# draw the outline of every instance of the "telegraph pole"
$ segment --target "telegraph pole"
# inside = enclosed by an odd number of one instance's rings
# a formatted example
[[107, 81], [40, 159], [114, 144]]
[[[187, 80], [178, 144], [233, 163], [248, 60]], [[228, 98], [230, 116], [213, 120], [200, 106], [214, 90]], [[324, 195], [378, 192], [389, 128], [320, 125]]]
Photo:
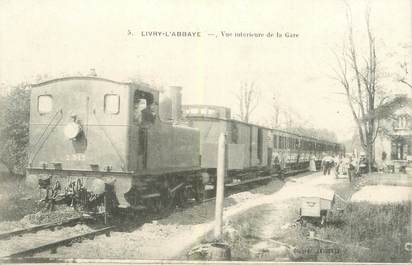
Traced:
[[224, 181], [226, 174], [227, 163], [226, 154], [226, 136], [223, 132], [219, 137], [218, 144], [217, 168], [216, 192], [215, 218], [215, 222], [214, 235], [216, 241], [221, 240], [222, 236], [223, 211], [224, 191]]

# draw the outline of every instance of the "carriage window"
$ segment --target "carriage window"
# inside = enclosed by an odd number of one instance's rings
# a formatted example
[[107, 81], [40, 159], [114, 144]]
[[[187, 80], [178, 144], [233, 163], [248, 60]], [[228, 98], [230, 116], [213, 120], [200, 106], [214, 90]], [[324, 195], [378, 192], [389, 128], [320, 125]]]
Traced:
[[196, 108], [191, 108], [189, 111], [190, 114], [197, 114], [198, 113], [198, 109]]
[[38, 98], [38, 110], [40, 114], [44, 114], [48, 113], [52, 110], [53, 106], [53, 99], [51, 95], [40, 95]]
[[118, 114], [119, 112], [120, 103], [120, 99], [119, 95], [113, 94], [106, 94], [104, 97], [104, 109], [105, 113], [112, 114]]

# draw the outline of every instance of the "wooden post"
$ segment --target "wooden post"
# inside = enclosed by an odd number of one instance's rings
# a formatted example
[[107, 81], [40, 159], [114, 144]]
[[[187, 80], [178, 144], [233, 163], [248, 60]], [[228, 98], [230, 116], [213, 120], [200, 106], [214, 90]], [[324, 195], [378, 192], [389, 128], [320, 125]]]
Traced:
[[221, 240], [222, 236], [223, 209], [224, 193], [224, 181], [226, 174], [226, 135], [222, 133], [219, 137], [218, 144], [217, 168], [216, 192], [215, 218], [215, 223], [214, 234], [215, 240]]
[[107, 217], [108, 213], [107, 212], [108, 208], [107, 203], [107, 191], [105, 191], [104, 196], [104, 223], [106, 226], [108, 222]]

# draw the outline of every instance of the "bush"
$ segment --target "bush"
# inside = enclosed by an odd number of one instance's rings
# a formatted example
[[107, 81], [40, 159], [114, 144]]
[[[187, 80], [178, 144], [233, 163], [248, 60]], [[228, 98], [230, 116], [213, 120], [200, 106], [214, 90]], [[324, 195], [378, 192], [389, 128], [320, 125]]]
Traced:
[[369, 251], [364, 251], [365, 257], [362, 261], [377, 262], [404, 262], [410, 260], [410, 254], [404, 250], [404, 245], [412, 238], [410, 217], [411, 215], [411, 207], [410, 203], [377, 205], [362, 202], [364, 203], [351, 203], [347, 209], [347, 214], [344, 215], [344, 221], [345, 223], [344, 232], [350, 240], [368, 247]]
[[[317, 253], [317, 257], [301, 257], [305, 261], [311, 260], [318, 261], [363, 262], [408, 262], [411, 258], [410, 253], [404, 249], [405, 243], [409, 242], [412, 237], [410, 215], [411, 217], [411, 207], [410, 203], [377, 205], [364, 202], [357, 203], [349, 203], [344, 213], [341, 218], [341, 225], [330, 224], [324, 227], [302, 227], [297, 231], [300, 241], [294, 242], [298, 249], [304, 249], [313, 248], [315, 241], [318, 249], [325, 249], [329, 248], [338, 249], [337, 253]], [[327, 240], [338, 242], [338, 244], [319, 243], [314, 240], [310, 240], [306, 238], [310, 230], [315, 230], [318, 237]]]
[[0, 162], [8, 169], [11, 174], [24, 174], [27, 161], [27, 154], [29, 142], [29, 135], [30, 99], [30, 90], [23, 84], [11, 89], [9, 94], [1, 99], [0, 103], [2, 111], [0, 119]]

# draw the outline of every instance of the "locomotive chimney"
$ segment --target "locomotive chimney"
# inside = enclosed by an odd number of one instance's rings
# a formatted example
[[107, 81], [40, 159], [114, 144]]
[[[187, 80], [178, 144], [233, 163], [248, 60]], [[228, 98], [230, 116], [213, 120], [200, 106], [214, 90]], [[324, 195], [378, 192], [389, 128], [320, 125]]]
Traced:
[[169, 91], [162, 91], [159, 96], [159, 102], [160, 100], [159, 109], [159, 115], [161, 120], [164, 121], [168, 121], [172, 120], [172, 101], [169, 94], [170, 94]]
[[172, 105], [172, 112], [171, 110], [172, 118], [175, 122], [176, 121], [180, 120], [182, 116], [182, 109], [181, 105], [182, 99], [182, 95], [181, 93], [182, 87], [176, 86], [171, 86], [169, 89], [170, 96]]

